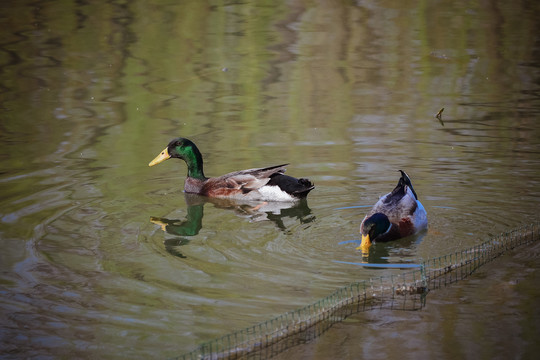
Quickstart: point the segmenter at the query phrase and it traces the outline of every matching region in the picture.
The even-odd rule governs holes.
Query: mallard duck
[[[286,201],[294,201],[306,197],[314,187],[310,180],[303,178],[298,179],[284,174],[287,164],[278,165],[265,168],[257,168],[232,172],[219,177],[207,178],[203,171],[203,160],[200,151],[192,141],[184,138],[174,138],[168,145],[155,159],[150,162],[149,167],[158,164],[170,158],[178,158],[184,160],[188,167],[188,171],[183,190],[187,193],[194,193],[216,198],[229,198],[243,200]]]
[[[371,246],[372,242],[385,242],[409,236],[419,232],[427,227],[427,215],[425,209],[418,199],[417,195],[413,188],[410,178],[404,171],[400,170],[401,176],[397,185],[393,191],[381,197],[362,221],[360,228],[362,239],[361,245],[356,249],[366,250]]]

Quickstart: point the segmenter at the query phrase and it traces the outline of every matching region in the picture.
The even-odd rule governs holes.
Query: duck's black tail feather
[[[403,187],[407,186],[410,188],[416,199],[417,201],[418,199],[418,197],[412,185],[412,183],[408,174],[401,170],[399,170],[401,174],[401,177],[396,188],[399,187]]]
[[[267,185],[272,185],[279,186],[281,190],[286,192],[298,198],[302,198],[307,196],[310,191],[314,189],[314,185],[309,179],[303,178],[298,179],[287,175],[281,174],[273,174]]]

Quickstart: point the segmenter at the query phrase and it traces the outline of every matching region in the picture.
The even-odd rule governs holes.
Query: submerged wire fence
[[[208,359],[206,360],[231,359],[260,359],[272,357],[295,345],[301,344],[317,337],[334,324],[342,321],[350,315],[369,310],[386,308],[391,309],[414,310],[421,309],[425,304],[425,299],[428,291],[446,286],[466,278],[480,267],[516,247],[540,240],[540,221],[497,236],[476,246],[447,255],[427,260],[420,264],[417,269],[400,274],[388,275],[354,283],[338,289],[328,296],[314,303],[242,330],[237,331],[203,344],[193,351],[176,358],[181,360]]]

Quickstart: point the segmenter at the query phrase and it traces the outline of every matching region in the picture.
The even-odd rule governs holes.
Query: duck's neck
[[[202,156],[196,146],[192,146],[190,151],[184,155],[184,159],[188,167],[188,177],[200,180],[205,180],[207,179],[204,174],[203,167],[203,161]]]

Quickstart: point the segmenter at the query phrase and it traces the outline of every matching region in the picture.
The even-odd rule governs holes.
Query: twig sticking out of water
[[[437,120],[438,119],[442,126],[444,126],[444,122],[442,120],[442,112],[444,111],[444,107],[440,109],[436,115]]]

